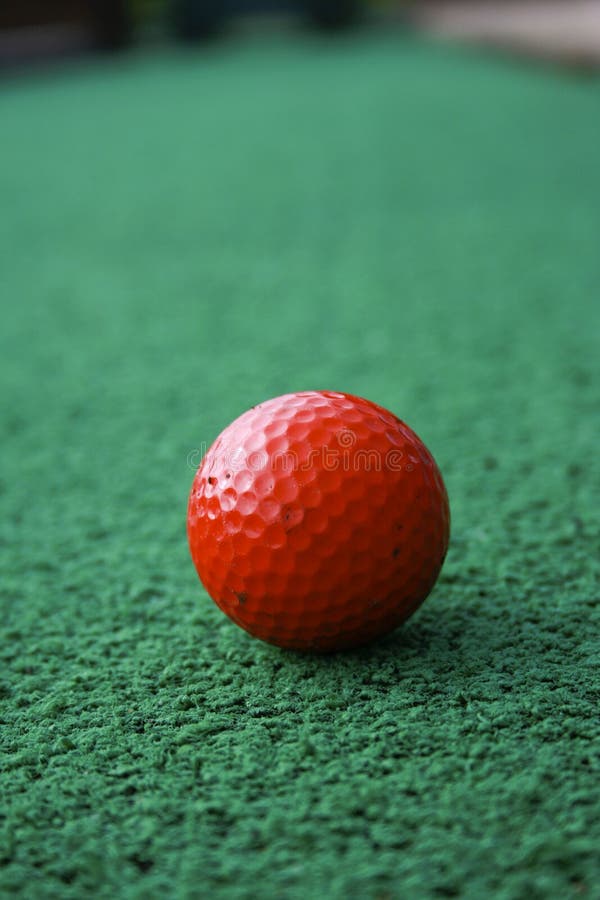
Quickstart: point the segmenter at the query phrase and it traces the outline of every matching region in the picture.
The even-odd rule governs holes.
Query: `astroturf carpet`
[[[6,79],[0,91],[0,249],[2,413],[0,691],[0,894],[32,898],[373,898],[573,898],[598,896],[597,593],[600,503],[598,337],[600,326],[600,82],[374,33],[327,44],[302,36],[236,38],[199,54],[164,51]],[[290,653],[259,643],[231,624],[204,594],[188,556],[185,532],[186,496],[202,450],[234,416],[271,395],[314,387],[356,392],[392,409],[423,437],[443,470],[454,516],[451,549],[440,581],[423,608],[396,634],[364,650],[322,658]]]

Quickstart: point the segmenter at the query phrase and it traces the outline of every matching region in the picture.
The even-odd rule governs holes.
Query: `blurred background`
[[[470,0],[336,0],[54,0],[50,3],[39,0],[6,0],[0,11],[0,64],[6,65],[92,50],[115,50],[159,40],[201,41],[249,22],[261,26],[295,22],[327,30],[340,29],[368,21],[391,25],[410,22],[417,27],[451,37],[587,65],[597,65],[600,61],[600,4],[595,0]]]
[[[191,443],[215,435],[233,415],[267,395],[308,386],[346,389],[375,398],[446,440],[467,419],[486,444],[505,430],[510,409],[539,413],[565,385],[556,367],[575,368],[577,355],[565,350],[592,334],[571,335],[575,321],[564,298],[587,312],[597,272],[597,75],[600,3],[589,0],[487,3],[368,0],[19,0],[0,7],[1,196],[4,212],[0,227],[5,293],[17,299],[5,305],[4,358],[25,409],[49,394],[40,422],[52,429],[97,389],[83,422],[97,418],[101,436],[111,435],[107,452],[155,433],[156,422],[173,415],[172,452],[184,459]],[[108,419],[104,391],[124,404],[123,416]],[[540,402],[534,411],[525,384],[538,384]],[[185,420],[200,403],[203,423]],[[510,380],[502,357],[511,345]],[[71,421],[65,433],[76,435],[83,423]],[[477,478],[470,469],[461,469],[457,479]]]

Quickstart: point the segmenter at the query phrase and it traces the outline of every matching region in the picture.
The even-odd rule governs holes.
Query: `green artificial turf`
[[[2,400],[0,694],[0,895],[33,898],[362,898],[366,899],[598,897],[597,623],[600,478],[599,458],[600,81],[371,33],[328,44],[300,35],[239,38],[201,53],[139,55],[5,80],[0,93],[0,255]],[[269,395],[313,387],[350,391],[389,407],[411,425],[432,449],[446,478],[453,512],[453,539],[442,577],[427,603],[401,631],[369,648],[324,658],[290,653],[256,642],[228,621],[204,594],[189,559],[185,534],[186,499],[200,451],[232,418]]]

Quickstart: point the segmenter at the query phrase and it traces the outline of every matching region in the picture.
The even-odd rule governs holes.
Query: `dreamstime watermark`
[[[357,447],[358,437],[352,430],[344,429],[336,434],[337,445],[324,445],[301,454],[291,449],[276,450],[271,453],[264,449],[249,451],[239,448],[225,452],[220,455],[222,467],[232,474],[241,471],[262,472],[268,469],[274,472],[289,473],[307,471],[315,467],[326,471],[361,472],[380,471],[384,470],[393,472],[412,471],[418,459],[408,456],[398,448],[390,448],[384,453],[376,450]],[[194,471],[201,465],[210,447],[203,442],[200,446],[192,449],[187,455],[187,465]]]

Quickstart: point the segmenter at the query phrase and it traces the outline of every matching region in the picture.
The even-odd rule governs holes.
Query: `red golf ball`
[[[187,525],[190,550],[198,575],[212,599],[234,622],[256,637],[284,648],[325,652],[356,646],[393,630],[417,609],[430,592],[443,564],[449,541],[449,503],[442,476],[431,454],[413,431],[389,411],[369,401],[336,391],[306,391],[273,398],[247,411],[224,430],[207,452],[196,474],[189,498]]]

